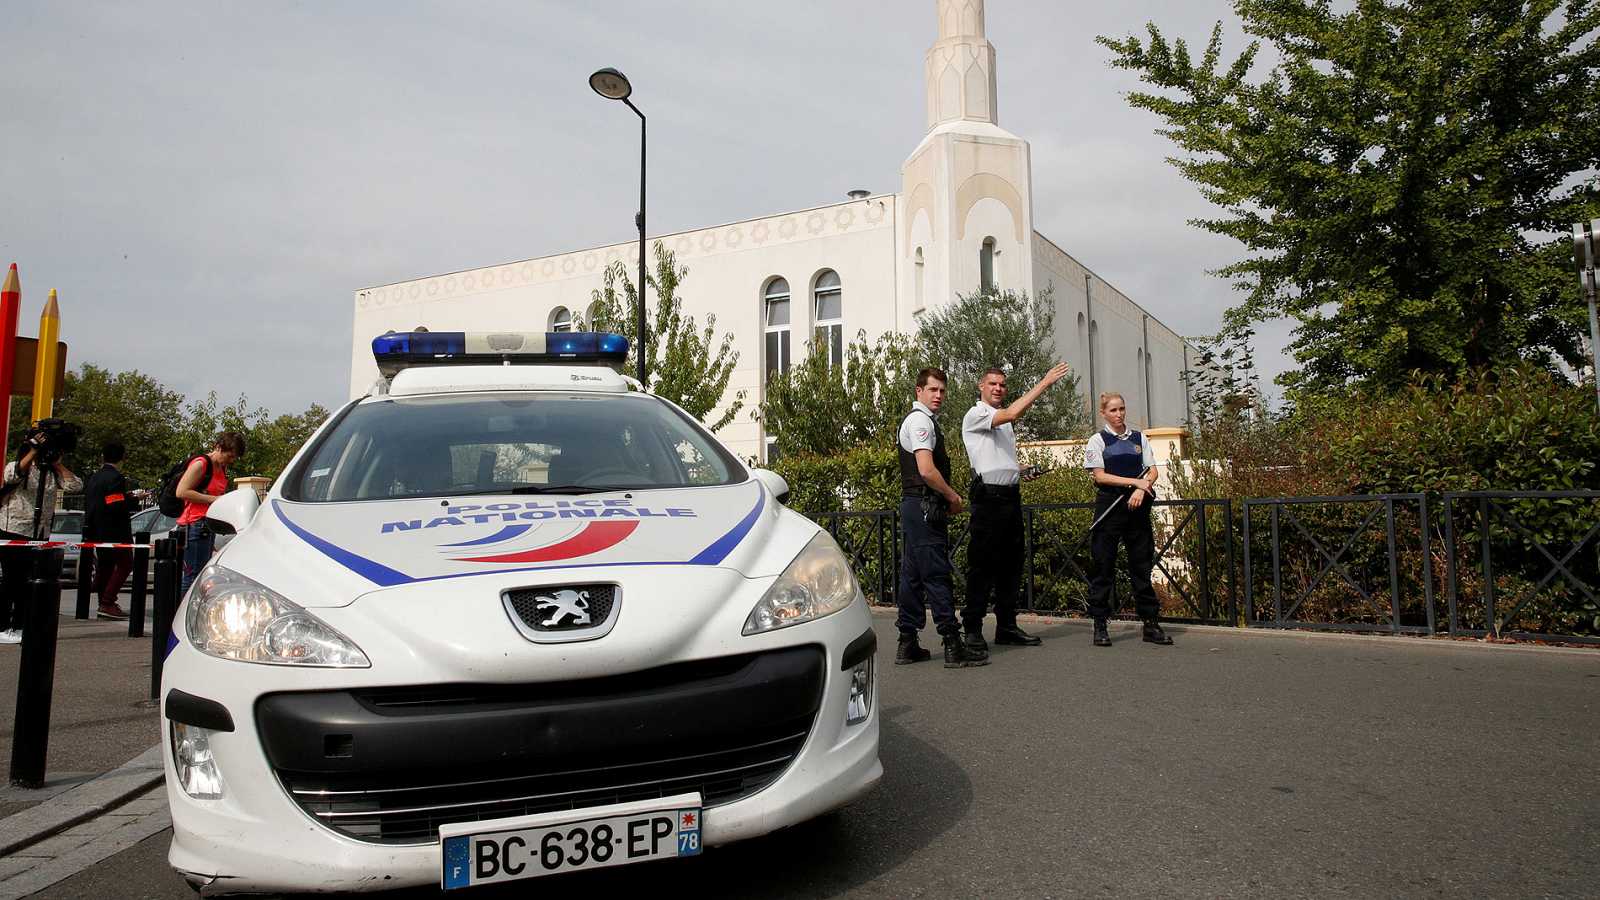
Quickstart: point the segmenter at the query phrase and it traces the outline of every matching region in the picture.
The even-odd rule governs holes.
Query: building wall
[[[755,458],[761,451],[761,431],[750,415],[760,401],[764,367],[763,291],[774,276],[787,279],[791,292],[791,354],[795,362],[804,354],[812,323],[811,289],[821,271],[831,268],[841,276],[845,341],[864,330],[870,338],[895,329],[900,317],[896,298],[895,195],[878,196],[659,237],[689,271],[678,291],[685,311],[703,325],[708,314],[715,314],[717,333],[733,332],[739,360],[729,385],[729,401],[740,389],[746,392],[744,410],[718,434],[736,453]],[[363,289],[355,293],[350,395],[366,394],[377,377],[369,341],[388,330],[407,331],[423,325],[431,330],[546,331],[554,308],[563,306],[581,316],[588,311],[606,265],[621,259],[635,278],[638,243],[629,242]]]
[[[1093,413],[1098,392],[1111,390],[1123,393],[1129,412],[1128,421],[1133,428],[1185,424],[1189,414],[1184,378],[1186,347],[1191,361],[1197,355],[1191,345],[1115,287],[1104,281],[1037,231],[1033,236],[1034,290],[1052,290],[1056,308],[1055,335],[1057,350],[1079,376],[1079,388]],[[1089,372],[1091,335],[1094,367],[1092,381]],[[1149,363],[1144,362],[1145,346],[1149,346]]]

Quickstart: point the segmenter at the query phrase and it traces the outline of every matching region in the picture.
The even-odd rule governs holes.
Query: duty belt
[[[973,484],[973,501],[993,500],[998,501],[1010,501],[1020,499],[1020,484],[1006,485],[997,485],[978,480]]]

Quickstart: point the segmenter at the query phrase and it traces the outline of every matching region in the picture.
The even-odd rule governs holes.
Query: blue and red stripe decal
[[[738,523],[688,560],[629,561],[531,566],[513,569],[495,568],[482,571],[430,576],[412,576],[350,551],[314,534],[289,518],[279,500],[272,501],[274,513],[290,532],[343,567],[375,584],[383,587],[480,575],[567,568],[623,566],[720,565],[749,534],[765,508],[765,491],[758,484],[754,506]],[[635,532],[639,523],[635,521],[591,522],[570,537],[546,547],[506,554],[458,558],[457,562],[498,563],[559,562],[583,557],[614,547]],[[445,546],[452,547],[480,546],[505,541],[525,533],[529,526],[512,525],[489,537]]]

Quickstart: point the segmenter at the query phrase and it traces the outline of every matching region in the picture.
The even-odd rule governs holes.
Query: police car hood
[[[433,583],[442,587],[468,579],[545,581],[549,579],[624,571],[632,578],[646,578],[660,567],[729,567],[747,577],[776,576],[799,553],[809,535],[793,527],[781,527],[782,517],[800,518],[784,511],[759,481],[724,486],[620,491],[583,495],[490,495],[336,503],[296,503],[273,497],[220,562],[311,607],[344,606],[373,591]]]

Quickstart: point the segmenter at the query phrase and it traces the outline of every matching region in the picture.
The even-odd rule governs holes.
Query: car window
[[[159,535],[170,531],[177,526],[175,520],[161,513],[158,507],[151,507],[134,515],[131,519],[132,531],[136,533],[143,532]]]
[[[285,484],[285,496],[292,500],[323,502],[504,492],[551,487],[603,490],[727,484],[748,477],[738,462],[694,421],[659,399],[639,394],[589,395],[546,392],[507,393],[370,399],[354,407],[324,434]]]
[[[82,512],[58,512],[54,515],[50,533],[78,535],[82,533]]]

